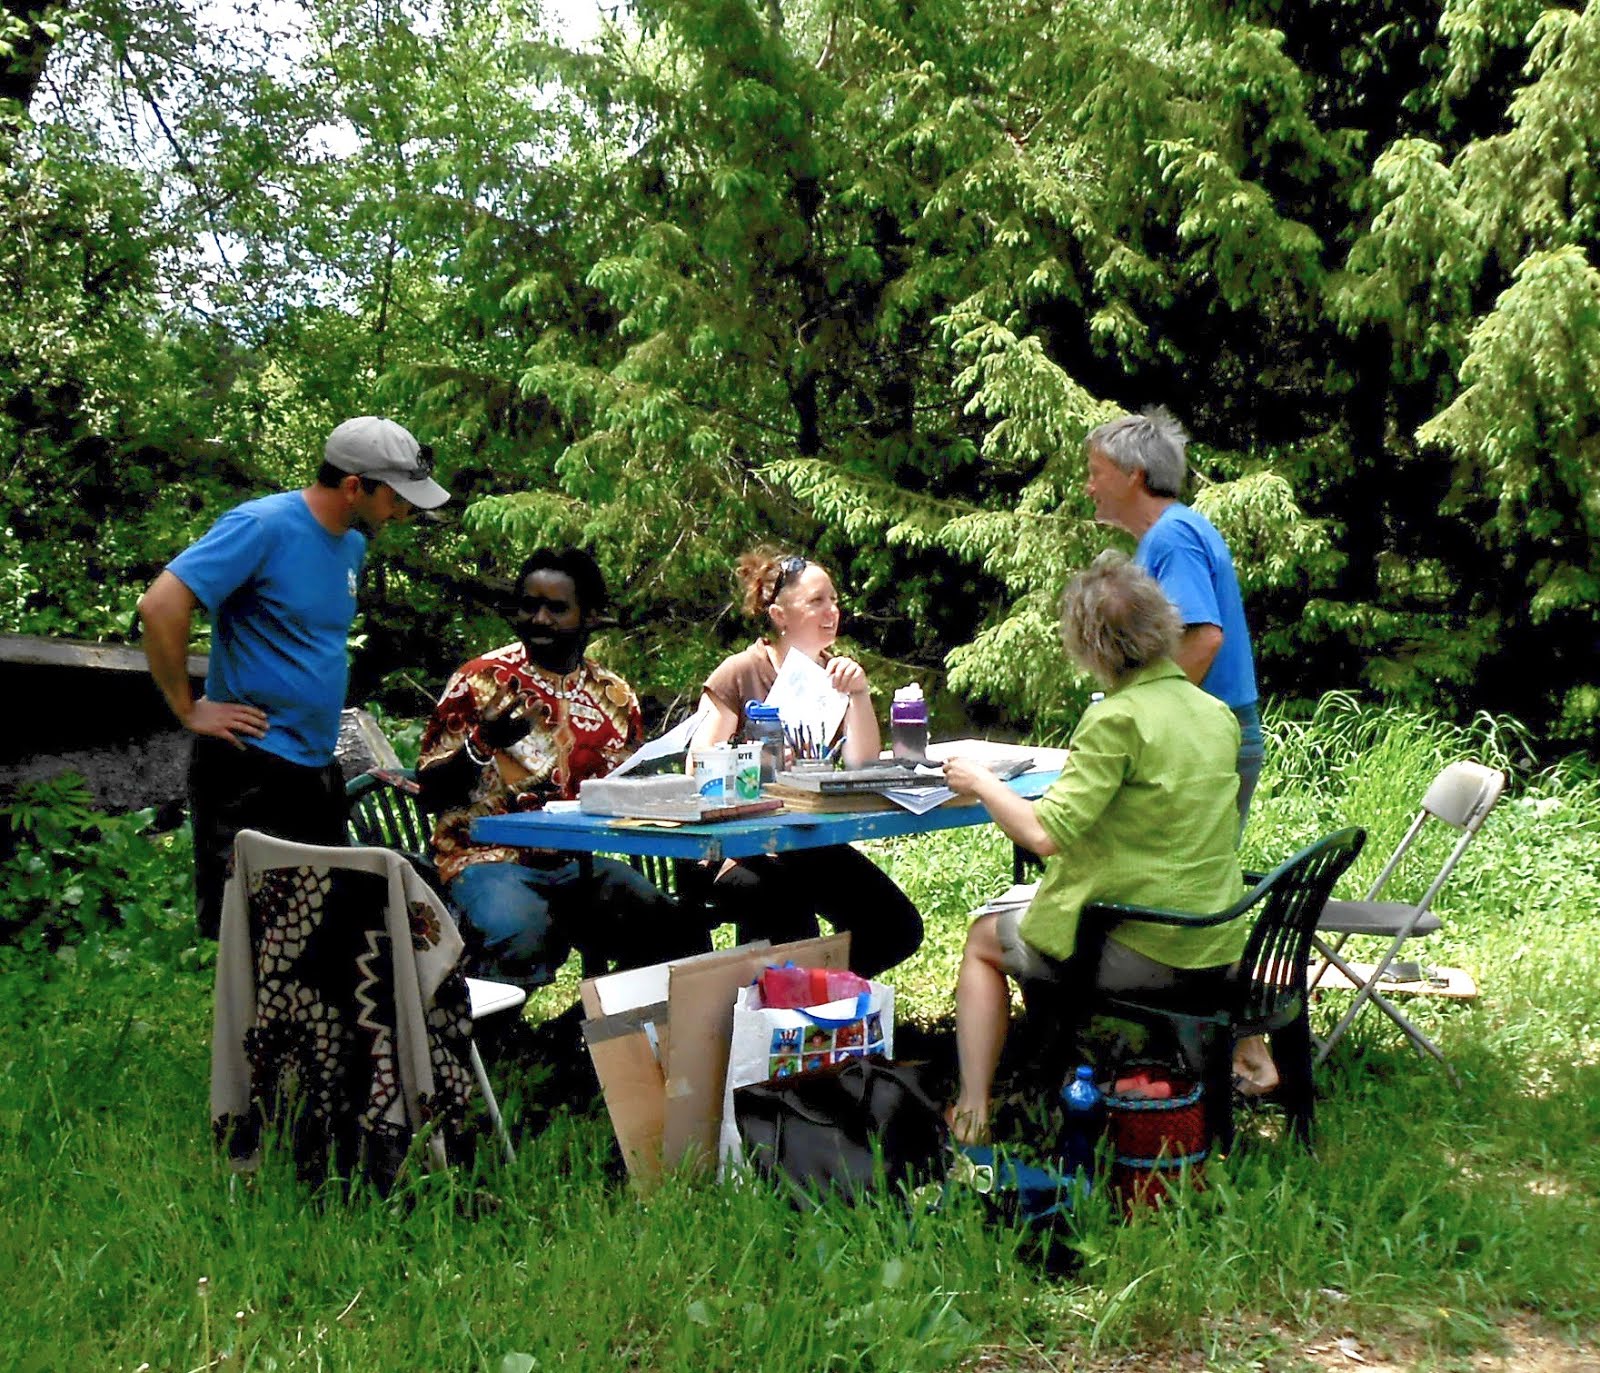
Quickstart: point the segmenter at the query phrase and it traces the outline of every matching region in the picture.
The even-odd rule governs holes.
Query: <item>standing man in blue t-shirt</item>
[[[247,502],[223,515],[202,538],[174,559],[139,600],[145,649],[152,675],[178,720],[196,736],[188,776],[194,834],[197,925],[204,936],[217,937],[222,894],[236,832],[248,827],[296,842],[335,845],[344,843],[344,794],[334,754],[348,680],[348,642],[368,533],[445,502],[449,494],[430,477],[431,457],[405,428],[386,419],[367,416],[342,422],[329,437],[317,479],[308,487]],[[213,629],[205,695],[193,698],[185,661],[195,611],[204,605]]]
[[[1123,528],[1138,540],[1134,561],[1154,577],[1181,615],[1184,629],[1175,658],[1188,679],[1232,708],[1241,728],[1238,805],[1241,831],[1262,766],[1263,746],[1250,637],[1231,553],[1216,529],[1205,517],[1177,500],[1185,478],[1187,434],[1165,408],[1155,407],[1136,415],[1126,414],[1094,429],[1086,439],[1088,462],[1087,490],[1099,522]]]

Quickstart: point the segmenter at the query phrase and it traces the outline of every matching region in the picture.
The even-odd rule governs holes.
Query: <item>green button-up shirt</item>
[[[1231,710],[1187,681],[1178,665],[1164,659],[1138,673],[1084,713],[1072,737],[1068,759],[1059,778],[1036,803],[1036,815],[1059,851],[1047,859],[1039,889],[1019,928],[1024,939],[1048,955],[1064,959],[1073,954],[1082,906],[1094,901],[1147,905],[1210,914],[1237,902],[1245,889],[1236,855],[1239,727]],[[1247,934],[1245,921],[1235,920],[1214,928],[1189,930],[1140,922],[1123,922],[1112,934],[1119,943],[1171,967],[1194,968],[1231,964],[1241,956]]]

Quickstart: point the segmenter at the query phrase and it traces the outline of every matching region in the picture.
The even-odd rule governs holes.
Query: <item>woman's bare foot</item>
[[[1253,1034],[1240,1040],[1234,1048],[1233,1067],[1235,1088],[1244,1096],[1262,1096],[1272,1091],[1279,1085],[1279,1076],[1264,1037]]]
[[[954,1141],[961,1145],[987,1145],[990,1141],[989,1112],[987,1108],[967,1108],[957,1103],[947,1107],[945,1118]]]

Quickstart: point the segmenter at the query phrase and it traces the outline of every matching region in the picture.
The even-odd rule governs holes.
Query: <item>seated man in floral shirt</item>
[[[591,556],[579,550],[540,550],[529,557],[519,573],[509,615],[519,640],[475,658],[452,675],[425,731],[418,765],[423,807],[438,816],[433,841],[439,873],[487,972],[532,988],[551,981],[581,931],[583,945],[625,966],[645,965],[710,947],[705,928],[694,929],[681,918],[677,904],[630,866],[598,857],[586,881],[576,855],[473,843],[469,825],[480,816],[538,809],[551,799],[576,799],[581,781],[610,773],[643,739],[638,698],[625,680],[584,656],[589,639],[608,602],[604,578]]]

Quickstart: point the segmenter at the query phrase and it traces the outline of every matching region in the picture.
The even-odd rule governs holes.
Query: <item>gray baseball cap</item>
[[[432,451],[422,447],[408,430],[387,418],[364,416],[347,420],[336,427],[325,442],[325,460],[340,471],[381,481],[418,509],[431,510],[446,503],[450,493],[431,478]]]

